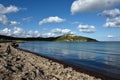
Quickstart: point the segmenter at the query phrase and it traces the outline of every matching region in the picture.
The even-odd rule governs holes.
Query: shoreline
[[[47,57],[42,55],[36,54],[38,53],[31,52],[27,50],[24,50],[19,48],[15,48],[10,45],[10,43],[2,43],[3,48],[4,48],[3,51],[0,51],[0,60],[1,64],[0,68],[0,77],[4,79],[1,80],[7,80],[8,77],[9,79],[10,80],[30,80],[28,79],[35,80],[117,80],[115,79],[109,78],[100,74],[100,75],[90,71],[80,68],[77,67],[70,64],[67,64],[65,63],[52,58]],[[7,53],[6,51],[9,45],[10,47],[8,51]],[[2,47],[0,47],[0,48],[1,49]],[[3,70],[2,72],[1,69]],[[3,73],[2,75],[1,72]],[[7,76],[6,74],[7,72]],[[1,45],[1,42],[0,44]]]
[[[63,65],[65,68],[68,67],[70,67],[74,70],[81,73],[88,74],[89,76],[93,76],[97,78],[100,78],[102,80],[120,80],[118,78],[120,77],[116,78],[115,78],[111,76],[105,75],[102,73],[98,71],[88,69],[81,67],[70,64],[64,62],[56,59],[52,58],[42,55],[39,54],[28,50],[20,49],[22,48],[16,48],[18,49],[29,53],[34,54],[41,57],[51,60],[54,62],[56,62]],[[110,73],[105,73],[108,74]]]

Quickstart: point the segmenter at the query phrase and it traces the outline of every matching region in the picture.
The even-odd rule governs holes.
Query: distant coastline
[[[95,39],[90,38],[82,36],[78,36],[71,34],[66,34],[68,35],[64,35],[56,37],[50,37],[46,38],[38,37],[34,38],[36,37],[23,38],[15,37],[8,36],[0,35],[0,41],[6,41],[4,40],[9,41],[14,41],[18,42],[29,41],[53,41],[66,42],[97,42],[97,40]]]

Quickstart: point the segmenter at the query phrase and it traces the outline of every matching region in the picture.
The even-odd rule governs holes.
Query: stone
[[[93,77],[94,76],[89,76],[86,74],[78,72],[74,70],[70,67],[66,66],[63,66],[63,64],[58,63],[43,57],[35,55],[35,54],[19,50],[20,49],[16,49],[17,46],[16,46],[12,44],[12,47],[9,43],[5,43],[3,46],[2,44],[0,48],[4,47],[4,49],[0,51],[0,80],[101,80],[101,79]]]

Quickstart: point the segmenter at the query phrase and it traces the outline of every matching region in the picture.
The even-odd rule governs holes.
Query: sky
[[[0,0],[0,35],[4,35],[16,37],[54,37],[67,34],[74,34],[78,36],[84,36],[96,39],[100,41],[120,41],[120,0]]]

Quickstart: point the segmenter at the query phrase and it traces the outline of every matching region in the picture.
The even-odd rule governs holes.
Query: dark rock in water
[[[16,47],[20,46],[18,44],[13,42],[12,45],[12,46],[16,48]]]

